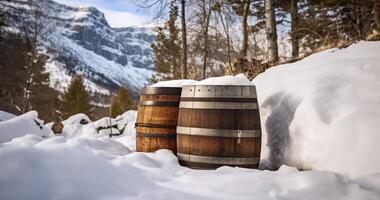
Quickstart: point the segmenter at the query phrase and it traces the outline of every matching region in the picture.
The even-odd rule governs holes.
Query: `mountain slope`
[[[73,7],[56,3],[50,0],[45,0],[40,3],[43,7],[36,8],[29,5],[26,0],[0,1],[0,8],[5,14],[8,27],[6,30],[16,32],[22,30],[25,23],[31,23],[33,11],[37,9],[43,13],[46,32],[48,32],[47,37],[44,37],[42,50],[50,57],[46,65],[46,70],[50,73],[51,85],[62,91],[67,85],[73,75],[79,74],[84,76],[87,89],[91,91],[106,94],[120,86],[126,86],[135,91],[144,86],[153,72],[153,55],[150,45],[155,39],[153,31],[147,28],[136,28],[132,27],[115,29],[110,27],[105,18],[103,13],[93,7]]]

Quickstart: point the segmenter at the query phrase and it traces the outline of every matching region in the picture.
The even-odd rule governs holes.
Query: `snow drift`
[[[12,116],[14,117],[5,121],[0,121],[0,143],[2,143],[10,141],[14,138],[19,137],[21,137],[28,134],[32,134],[37,135],[42,137],[46,137],[49,135],[50,131],[44,127],[43,121],[38,118],[38,113],[35,111],[31,111],[29,112],[19,116]],[[11,115],[6,115],[9,116]]]
[[[378,143],[380,139],[380,95],[379,91],[380,85],[380,42],[360,42],[343,49],[331,49],[310,56],[296,63],[282,65],[268,69],[265,73],[261,74],[253,80],[257,87],[259,105],[263,132],[262,167],[277,168],[283,164],[292,165],[303,169],[326,170],[342,173],[355,177],[380,171],[380,147]]]
[[[0,111],[0,122],[3,121],[5,121],[13,118],[17,116],[15,115],[14,114],[3,111]]]
[[[160,200],[175,199],[198,200],[216,200],[239,199],[243,200],[256,199],[292,199],[296,200],[337,199],[354,200],[361,199],[376,200],[380,195],[380,185],[378,181],[380,174],[376,174],[358,179],[350,179],[344,176],[331,172],[313,171],[301,172],[294,168],[283,166],[276,172],[227,167],[222,167],[216,170],[194,170],[180,166],[174,154],[168,150],[160,150],[153,153],[129,152],[110,138],[92,138],[88,137],[68,138],[57,136],[45,139],[35,135],[27,135],[0,145],[0,158],[2,165],[0,172],[0,199],[142,199],[155,199]]]

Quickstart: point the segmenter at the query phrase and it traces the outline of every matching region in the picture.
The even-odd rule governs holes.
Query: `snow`
[[[257,88],[261,119],[263,126],[263,142],[261,168],[279,168],[275,171],[226,167],[221,167],[215,170],[195,170],[180,166],[176,157],[170,150],[161,150],[151,153],[135,152],[135,129],[136,111],[129,111],[111,120],[123,134],[110,138],[106,133],[98,134],[95,128],[107,124],[108,117],[93,122],[84,114],[77,114],[63,121],[64,127],[63,133],[59,135],[52,134],[47,130],[51,124],[44,126],[38,118],[38,114],[34,111],[0,122],[0,199],[145,199],[228,200],[271,199],[314,200],[320,199],[369,200],[380,200],[380,181],[379,142],[380,95],[377,91],[380,85],[380,57],[377,53],[380,49],[380,42],[361,42],[345,49],[332,49],[311,56],[301,61],[272,68],[260,75],[253,81]],[[196,84],[235,85],[248,84],[242,75],[207,79]],[[302,172],[296,168],[312,170]],[[89,123],[83,124],[83,119]]]
[[[46,139],[33,135],[27,135],[0,146],[0,158],[2,165],[0,172],[0,199],[142,199],[191,199],[196,200],[205,199],[209,200],[214,199],[292,199],[296,200],[321,199],[343,199],[350,200],[363,199],[374,200],[379,198],[380,192],[378,178],[380,174],[376,174],[358,179],[350,179],[337,173],[318,171],[299,171],[294,168],[283,166],[277,171],[263,171],[250,169],[223,167],[213,171],[199,170],[193,170],[180,166],[177,159],[170,150],[162,150],[152,153],[130,153],[120,144],[108,138],[74,138],[66,140],[63,136],[57,136]]]
[[[3,121],[5,121],[13,118],[17,116],[16,115],[3,111],[0,110],[0,122]]]
[[[64,64],[55,60],[48,60],[44,67],[46,72],[49,73],[49,83],[50,87],[54,88],[61,92],[64,92],[68,87],[71,81],[73,76],[69,75],[69,73]],[[110,91],[107,89],[97,84],[93,81],[89,80],[89,78],[84,77],[84,85],[87,91],[88,91],[92,93],[98,93],[106,95],[110,95]]]
[[[380,139],[379,129],[380,109],[380,95],[379,91],[380,83],[379,53],[380,49],[380,42],[360,42],[349,47],[342,49],[331,49],[310,56],[296,63],[282,65],[268,69],[265,73],[258,76],[253,81],[257,88],[258,99],[260,111],[263,136],[261,160],[261,167],[274,169],[284,164],[295,166],[302,169],[324,170],[336,172],[353,177],[358,177],[373,173],[380,172],[380,147],[378,143]]]
[[[119,85],[123,85],[127,84],[135,88],[141,88],[146,84],[148,79],[153,75],[153,71],[149,69],[135,67],[130,64],[124,66],[114,61],[107,60],[106,58],[97,54],[92,51],[86,49],[67,37],[57,34],[54,39],[65,44],[65,49],[71,52],[77,56],[82,62],[88,66],[87,70],[90,69],[103,75],[109,79],[113,82]],[[94,90],[96,91],[97,86],[94,86]],[[51,71],[53,71],[54,67],[52,67]],[[88,85],[91,86],[90,82]]]
[[[111,28],[104,17],[102,12],[93,7],[73,7],[57,3],[53,1],[47,1],[45,5],[47,9],[43,9],[46,23],[47,32],[51,32],[43,42],[41,50],[50,57],[45,67],[49,74],[50,86],[54,87],[60,91],[64,91],[69,83],[73,74],[84,75],[84,84],[87,90],[93,93],[98,93],[109,95],[112,89],[118,86],[127,86],[132,90],[136,91],[148,84],[148,80],[154,73],[152,64],[153,60],[152,50],[150,46],[150,38],[154,39],[153,28],[134,28],[130,27],[121,33],[130,33],[131,35],[124,34],[119,33],[118,29]],[[15,16],[9,17],[12,27],[7,27],[3,30],[14,32],[20,32],[23,26],[18,17],[32,8],[26,5],[24,1],[6,1],[0,5],[6,14],[15,12]],[[136,45],[135,49],[131,45]]]
[[[239,74],[235,76],[229,76],[213,77],[200,81],[194,85],[253,85],[245,76],[244,74]]]
[[[32,134],[40,136],[40,137],[49,135],[49,131],[43,126],[43,121],[39,119],[38,118],[38,113],[35,111],[31,111],[29,112],[19,116],[17,116],[5,121],[0,121],[0,143],[2,143],[10,141],[14,138],[20,137],[28,134]],[[3,115],[6,112],[2,112]]]
[[[15,138],[10,141],[0,143],[0,158],[2,165],[0,172],[0,199],[138,199],[187,199],[191,200],[268,199],[292,199],[296,200],[333,199],[340,199],[351,200],[362,199],[374,200],[380,198],[380,172],[355,179],[334,172],[320,171],[299,171],[295,168],[283,165],[278,171],[273,171],[227,167],[222,167],[215,170],[194,170],[180,166],[176,157],[170,150],[161,150],[151,153],[134,152],[123,143],[130,139],[134,142],[135,132],[133,127],[136,119],[136,111],[128,111],[112,120],[119,127],[126,127],[122,135],[110,138],[106,136],[92,132],[94,127],[103,125],[108,118],[104,118],[92,123],[85,114],[77,114],[63,121],[67,134],[55,135],[45,138],[38,134],[29,134]],[[24,119],[35,118],[38,114],[34,111],[7,121],[13,121],[18,118]],[[10,131],[16,132],[21,124],[26,121],[18,120]],[[80,120],[88,120],[89,124],[81,125]],[[4,130],[0,125],[0,133]],[[71,127],[70,133],[67,127]]]
[[[183,80],[173,80],[165,81],[161,81],[147,87],[183,87],[185,85],[192,85],[197,83],[198,81],[186,79],[181,79]]]

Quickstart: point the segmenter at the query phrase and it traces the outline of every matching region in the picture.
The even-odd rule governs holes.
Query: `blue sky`
[[[74,6],[94,6],[100,10],[104,13],[107,20],[112,27],[137,26],[150,26],[154,23],[153,16],[150,10],[139,7],[138,4],[142,2],[141,0],[55,0],[56,2]]]

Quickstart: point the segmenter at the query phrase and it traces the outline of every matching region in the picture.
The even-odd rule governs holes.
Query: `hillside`
[[[87,89],[91,91],[106,94],[120,86],[126,86],[135,91],[144,86],[153,72],[152,60],[153,56],[150,45],[155,39],[152,29],[146,28],[137,28],[133,27],[121,28],[114,28],[110,27],[105,18],[103,13],[93,7],[73,7],[56,3],[50,0],[44,0],[43,7],[39,9],[44,17],[43,25],[48,35],[44,37],[42,51],[49,55],[49,59],[46,65],[46,69],[50,75],[51,85],[61,91],[65,88],[74,74],[80,74],[84,76]],[[12,1],[0,1],[0,8],[7,17],[6,22],[5,32],[22,32],[25,23],[29,23],[32,19],[33,7],[28,6],[26,0],[14,0]]]

